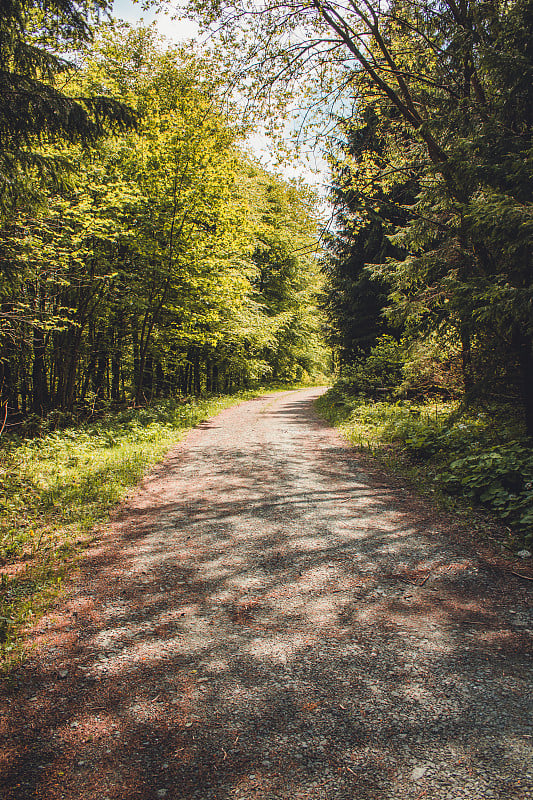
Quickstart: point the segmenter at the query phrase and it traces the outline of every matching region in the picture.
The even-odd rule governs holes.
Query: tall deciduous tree
[[[75,144],[56,151],[76,167],[70,185],[51,189],[39,208],[20,208],[0,232],[5,254],[5,280],[0,282],[5,350],[10,349],[9,371],[0,383],[4,400],[12,411],[43,413],[51,409],[66,411],[109,400],[142,402],[163,394],[229,390],[265,376],[287,380],[317,369],[322,355],[317,321],[313,317],[317,279],[316,264],[306,253],[316,240],[310,195],[261,170],[238,149],[241,131],[222,110],[222,85],[212,63],[189,48],[162,48],[151,30],[109,27],[99,38],[80,75],[70,83],[73,92],[98,93],[124,98],[140,117],[138,129],[102,138],[91,151]],[[259,287],[259,260],[265,269],[263,284]]]

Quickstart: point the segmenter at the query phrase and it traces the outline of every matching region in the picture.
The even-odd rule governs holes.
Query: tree
[[[318,223],[315,212],[316,199],[312,191],[301,185],[291,184],[252,165],[249,174],[250,185],[247,190],[248,197],[252,199],[249,211],[256,216],[253,225],[254,248],[250,258],[255,268],[251,279],[255,299],[262,309],[272,337],[263,352],[263,358],[270,366],[272,377],[276,380],[300,380],[304,375],[327,370],[327,357],[323,343],[323,321],[318,305],[322,289],[318,258]]]
[[[51,188],[39,207],[16,209],[0,232],[5,267],[0,289],[4,352],[9,353],[0,382],[3,402],[8,402],[10,412],[44,414],[55,409],[69,413],[131,399],[140,403],[162,395],[226,391],[270,375],[286,380],[317,368],[320,349],[316,321],[311,322],[317,268],[305,253],[314,239],[310,195],[257,168],[238,148],[241,131],[223,111],[223,86],[211,62],[188,48],[161,48],[152,30],[109,26],[99,36],[83,70],[71,82],[72,89],[85,94],[102,92],[125,99],[140,119],[137,129],[103,137],[93,149],[70,143],[55,150],[74,167],[70,184]],[[257,289],[259,250],[269,278]]]
[[[405,255],[391,240],[399,225],[405,224],[408,217],[406,206],[413,201],[416,191],[416,182],[408,175],[393,186],[370,182],[371,190],[367,184],[370,166],[385,159],[387,148],[386,125],[383,118],[369,103],[361,114],[361,121],[347,121],[344,126],[345,140],[331,157],[332,179],[331,199],[335,210],[336,230],[327,237],[327,253],[323,267],[326,275],[325,302],[329,323],[329,340],[338,353],[341,366],[350,364],[368,354],[381,335],[401,332],[402,325],[393,326],[385,315],[391,287],[386,274],[373,274],[369,265],[375,264],[386,265],[389,260],[401,258]]]
[[[93,16],[108,9],[107,0],[92,0],[82,5],[70,0],[2,0],[0,19],[0,207],[6,211],[21,193],[28,193],[28,179],[38,180],[40,174],[56,177],[67,162],[36,147],[50,142],[65,141],[92,144],[109,129],[119,130],[134,125],[134,116],[124,104],[108,96],[74,97],[58,86],[58,77],[73,70],[74,64],[63,53],[78,53],[91,43],[93,34],[90,22]]]
[[[401,0],[382,5],[371,0],[348,4],[319,0],[280,3],[268,0],[260,6],[250,3],[201,3],[207,23],[217,20],[228,44],[244,24],[251,39],[247,53],[249,76],[255,76],[256,95],[271,96],[273,81],[305,79],[306,89],[336,101],[347,86],[355,100],[354,115],[357,120],[362,103],[378,99],[395,125],[388,133],[387,162],[379,168],[380,180],[390,185],[392,174],[413,169],[421,187],[399,241],[410,257],[389,267],[395,304],[427,316],[452,318],[459,327],[467,366],[473,336],[489,339],[521,366],[524,412],[528,431],[533,436],[533,337],[531,249],[526,245],[531,233],[531,116],[533,83],[532,36],[533,17],[529,0],[500,4],[475,0],[414,3]],[[310,87],[310,74],[315,67],[315,87]]]

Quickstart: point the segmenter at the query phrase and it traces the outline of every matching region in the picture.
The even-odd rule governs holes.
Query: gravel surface
[[[322,390],[313,389],[266,396],[230,409],[193,431],[141,485],[86,554],[64,600],[31,632],[35,648],[0,696],[0,796],[4,800],[158,800],[329,800],[533,798],[531,699],[531,585],[494,560],[478,557],[461,534],[461,522],[441,517],[428,502],[417,499],[364,462],[313,412],[312,401]]]

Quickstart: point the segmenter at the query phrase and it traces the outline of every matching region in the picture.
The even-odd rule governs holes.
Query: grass
[[[145,407],[110,413],[102,419],[61,430],[41,430],[40,435],[30,439],[17,437],[3,438],[0,448],[0,666],[6,671],[23,653],[21,643],[24,626],[42,613],[61,590],[62,581],[69,570],[77,553],[92,540],[94,527],[106,520],[110,511],[155,463],[191,428],[237,402],[257,396],[258,390],[235,395],[183,401],[165,401]]]
[[[512,409],[499,407],[473,409],[467,412],[453,403],[373,402],[352,397],[334,387],[317,401],[317,410],[341,431],[353,445],[367,451],[385,467],[409,479],[418,489],[430,494],[444,507],[469,512],[484,509],[494,520],[503,521],[507,528],[507,534],[501,544],[516,550],[533,543],[533,453],[530,442],[526,439],[522,423]]]

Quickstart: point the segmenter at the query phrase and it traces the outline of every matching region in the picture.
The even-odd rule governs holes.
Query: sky
[[[194,38],[198,32],[198,26],[193,21],[187,20],[178,20],[172,19],[169,15],[162,13],[157,13],[154,9],[144,10],[142,8],[141,3],[135,3],[131,0],[114,0],[113,5],[113,16],[132,23],[138,22],[142,19],[146,23],[155,22],[160,33],[170,40],[176,42]]]
[[[259,131],[247,140],[247,146],[266,168],[281,172],[286,179],[301,178],[314,187],[324,197],[326,193],[326,165],[319,154],[314,154],[309,158],[295,159],[294,164],[276,167],[275,160],[272,156],[273,147],[263,132]],[[143,10],[141,3],[135,3],[131,0],[114,0],[112,13],[115,18],[134,23],[142,21],[147,24],[154,22],[159,32],[171,42],[178,42],[194,38],[198,35],[198,25],[192,21],[172,19],[170,15],[158,13],[153,9]]]

